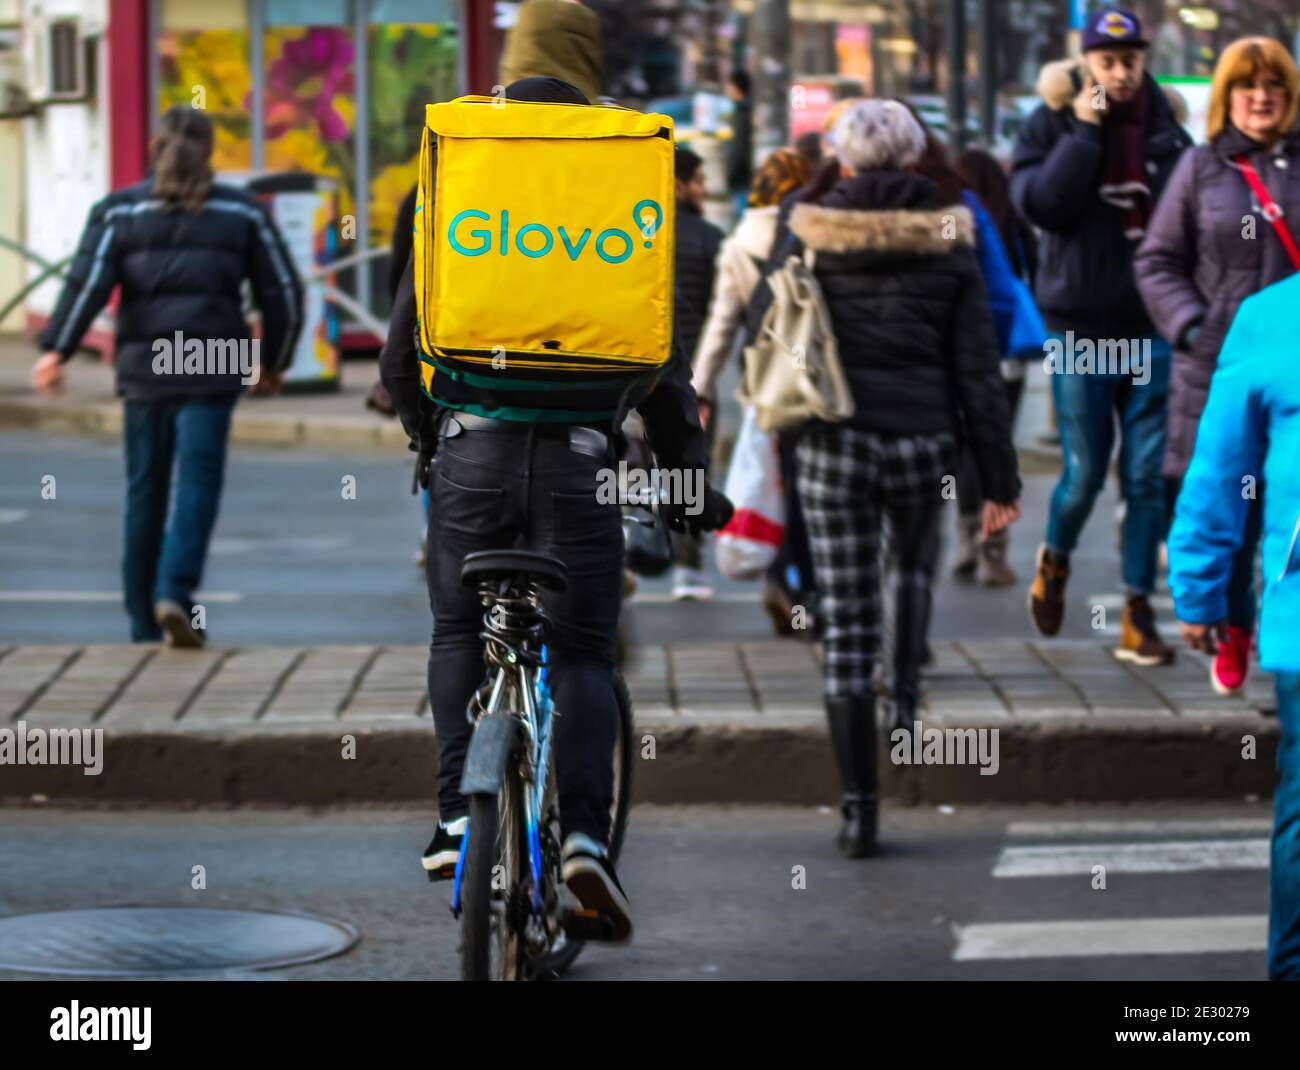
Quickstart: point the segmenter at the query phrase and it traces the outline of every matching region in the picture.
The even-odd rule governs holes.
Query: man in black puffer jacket
[[[38,341],[46,351],[32,372],[37,390],[57,390],[66,363],[115,287],[120,286],[115,353],[117,391],[124,399],[123,437],[128,477],[123,573],[126,606],[134,641],[156,641],[164,635],[173,646],[196,647],[204,643],[205,614],[191,602],[202,573],[221,493],[232,407],[243,387],[264,379],[273,383],[290,361],[301,328],[303,290],[285,245],[264,207],[248,192],[214,183],[209,161],[213,143],[212,124],[202,112],[180,105],[162,116],[150,179],[107,196],[92,209],[54,314]],[[242,312],[241,285],[248,280],[262,318],[260,342],[253,342]]]

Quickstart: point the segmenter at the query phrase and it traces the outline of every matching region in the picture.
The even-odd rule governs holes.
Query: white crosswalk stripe
[[[1176,917],[990,924],[958,927],[954,960],[965,961],[1133,955],[1230,953],[1263,951],[1267,945],[1267,918],[1263,915]]]
[[[1271,830],[1272,820],[1267,818],[1227,818],[1206,820],[1131,820],[1123,821],[1101,820],[1063,821],[1034,821],[1012,822],[1006,831],[1013,837],[1057,838],[1077,835],[1090,837],[1105,836],[1135,836],[1156,835],[1171,836],[1194,835],[1223,835],[1231,833],[1247,833],[1266,834]]]
[[[1138,843],[1094,843],[1004,848],[993,870],[994,878],[1017,878],[1089,875],[1098,864],[1110,874],[1180,873],[1214,870],[1268,869],[1270,842],[1266,839],[1225,839],[1221,840],[1192,840]]]
[[[1053,821],[1011,823],[1007,834],[1014,840],[1052,840],[1047,843],[1013,842],[1003,847],[991,870],[994,879],[1051,878],[1090,879],[1096,866],[1104,866],[1107,877],[1138,874],[1173,875],[1206,872],[1267,871],[1269,861],[1268,818],[1230,818],[1209,820]],[[1264,914],[1035,920],[954,925],[954,961],[965,962],[1113,956],[1213,954],[1259,952],[1267,947],[1267,918]]]

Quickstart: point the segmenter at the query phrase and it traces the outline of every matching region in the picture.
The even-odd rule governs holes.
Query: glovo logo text
[[[644,249],[653,248],[653,240],[663,220],[663,210],[654,199],[642,199],[632,209],[633,233],[619,228],[607,228],[594,236],[589,226],[574,234],[563,225],[550,226],[536,221],[515,227],[508,209],[502,209],[495,220],[488,212],[468,208],[456,214],[448,224],[447,239],[453,251],[468,258],[494,254],[505,256],[516,253],[530,259],[538,259],[551,255],[567,256],[573,263],[591,252],[609,265],[622,263],[632,255],[637,242],[632,233],[639,234]]]

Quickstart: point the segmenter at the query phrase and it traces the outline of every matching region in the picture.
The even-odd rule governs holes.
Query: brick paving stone
[[[310,649],[304,657],[296,663],[263,715],[270,722],[286,719],[300,720],[333,717],[348,697],[361,671],[376,654],[376,647],[329,645]]]
[[[217,724],[251,722],[271,692],[278,679],[303,651],[299,648],[283,647],[266,647],[234,651],[195,699],[184,719],[188,722],[210,722]]]
[[[115,727],[120,725],[145,726],[173,722],[189,697],[227,654],[220,649],[182,650],[163,648],[151,659],[105,712],[100,720]]]
[[[427,688],[427,649],[418,647],[387,648],[376,657],[340,715],[345,718],[355,717],[368,719],[401,716],[415,717],[423,704]]]
[[[101,707],[111,700],[117,689],[124,685],[139,666],[157,652],[157,648],[141,645],[89,645],[24,713],[23,718],[28,721],[74,725],[92,722]]]
[[[47,684],[64,663],[78,651],[78,647],[71,645],[22,646],[15,649],[0,662],[0,721],[9,721],[28,703],[34,693]]]
[[[1024,640],[992,639],[961,640],[958,644],[961,652],[974,661],[977,668],[986,675],[998,675],[1004,673],[1012,673],[1032,675],[1050,675],[1051,671],[1034,653]]]

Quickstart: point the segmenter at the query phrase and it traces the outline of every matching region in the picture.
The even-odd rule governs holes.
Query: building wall
[[[0,236],[21,243],[24,239],[23,213],[24,209],[24,178],[21,165],[22,157],[22,119],[0,120],[0,159],[7,162],[0,169]],[[27,276],[23,262],[12,252],[0,250],[0,304],[4,303],[22,287]],[[0,0],[0,24],[13,24],[18,22],[21,14],[19,0]],[[0,324],[0,330],[19,330],[22,325],[21,309]]]
[[[70,255],[75,249],[91,205],[107,194],[109,187],[109,143],[106,63],[101,39],[98,89],[92,102],[46,105],[22,122],[26,221],[26,244],[45,259],[54,260]],[[22,0],[22,17],[79,15],[84,32],[106,29],[108,0]],[[27,304],[28,315],[46,316],[51,312],[62,284],[49,280],[29,297]],[[29,278],[39,273],[38,268],[28,265]]]

